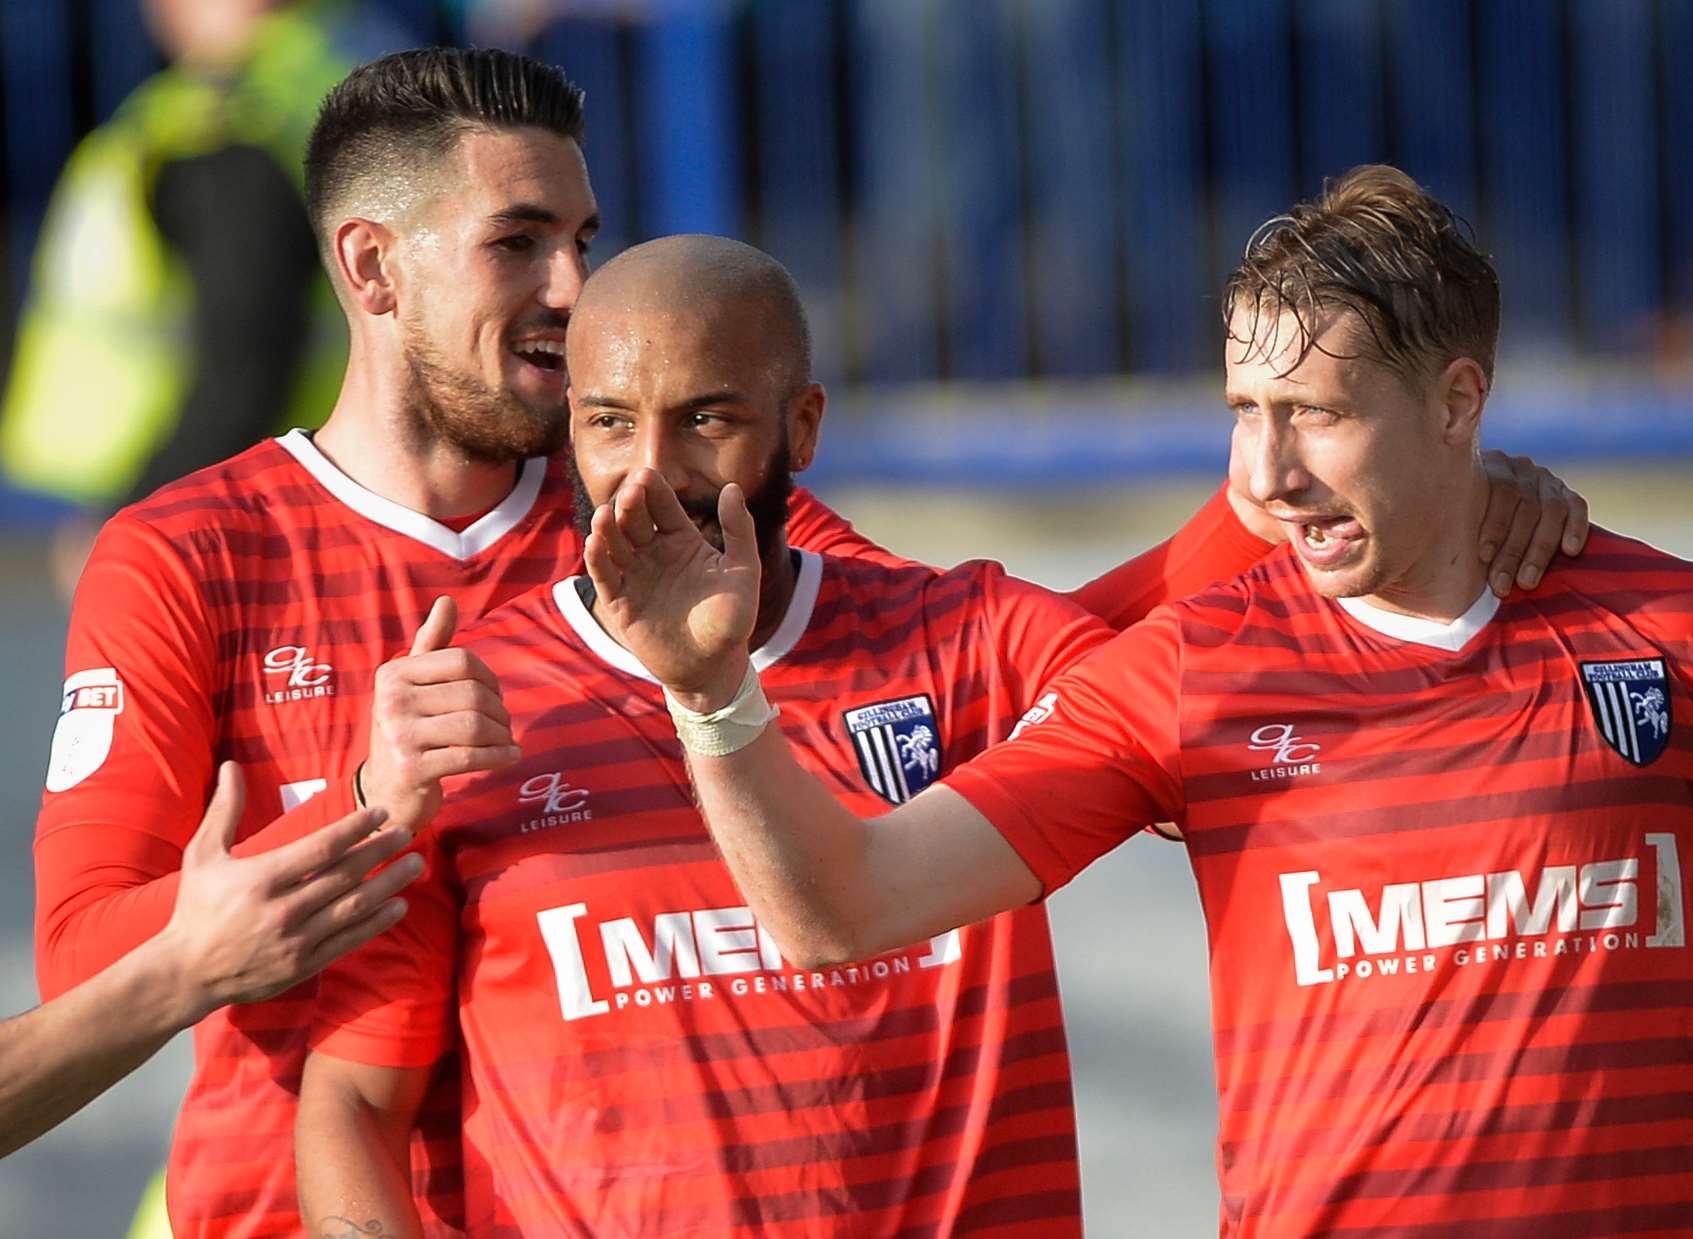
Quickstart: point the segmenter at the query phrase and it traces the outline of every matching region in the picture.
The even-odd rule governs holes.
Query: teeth
[[[1306,526],[1307,536],[1307,540],[1314,545],[1321,545],[1327,541],[1327,537],[1325,532],[1321,527],[1313,525]]]
[[[515,351],[522,353],[539,353],[563,357],[565,350],[563,341],[547,340],[534,340],[520,343],[516,347]]]

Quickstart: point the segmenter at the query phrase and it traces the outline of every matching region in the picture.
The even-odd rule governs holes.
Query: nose
[[[1259,503],[1286,500],[1298,494],[1309,485],[1309,476],[1303,464],[1298,433],[1283,415],[1269,414],[1258,418],[1249,426],[1242,424],[1236,431],[1250,436],[1245,446],[1250,466],[1250,492]]]
[[[636,434],[634,467],[648,467],[658,472],[678,495],[682,493],[687,478],[676,439],[661,417],[643,420]]]
[[[547,307],[568,312],[573,308],[588,274],[586,256],[572,243],[562,247],[552,257],[548,265],[545,283],[541,291],[541,301]]]

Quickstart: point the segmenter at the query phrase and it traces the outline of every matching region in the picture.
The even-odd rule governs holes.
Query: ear
[[[826,393],[821,384],[812,383],[790,401],[787,409],[789,450],[792,467],[795,472],[803,472],[813,463],[820,438],[820,430],[826,406]]]
[[[1488,394],[1488,380],[1480,364],[1471,358],[1461,357],[1451,362],[1436,380],[1432,393],[1438,405],[1439,425],[1443,441],[1449,444],[1473,444],[1478,440],[1480,420]]]
[[[390,263],[396,240],[394,233],[386,225],[364,218],[348,218],[335,229],[333,253],[338,279],[348,291],[351,304],[373,317],[393,314],[397,304]]]

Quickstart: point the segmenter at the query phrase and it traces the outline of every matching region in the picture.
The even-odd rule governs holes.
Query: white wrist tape
[[[681,705],[665,690],[665,700],[681,743],[686,750],[699,755],[716,757],[729,755],[751,744],[780,713],[765,697],[760,680],[753,668],[749,665],[744,679],[733,699],[724,707],[708,713],[696,712]]]

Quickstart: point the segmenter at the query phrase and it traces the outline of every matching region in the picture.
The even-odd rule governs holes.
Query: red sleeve
[[[320,976],[310,1047],[333,1057],[379,1067],[416,1068],[431,1066],[456,1042],[456,981],[460,941],[460,901],[438,842],[449,822],[446,808],[414,847],[426,860],[426,872],[406,889],[407,913],[397,925],[326,969]]]
[[[942,780],[969,800],[1005,837],[1051,894],[1094,860],[1150,824],[1178,820],[1184,806],[1179,751],[1179,687],[1180,629],[1175,613],[1166,608],[1103,645],[1047,687],[1008,742],[992,747]]]
[[[858,533],[852,524],[824,504],[805,488],[795,488],[789,504],[788,539],[791,546],[821,554],[862,559],[889,568],[912,567],[915,562],[895,555]]]
[[[1100,619],[1065,596],[1004,573],[999,564],[984,565],[989,573],[987,599],[997,657],[1008,687],[1016,716],[1033,706],[1041,689],[1111,639],[1113,633]]]
[[[1248,570],[1274,547],[1245,527],[1228,501],[1226,482],[1173,537],[1070,593],[1070,597],[1117,629],[1126,628],[1147,616],[1157,606],[1189,596],[1217,582],[1226,582]]]
[[[164,927],[174,906],[182,849],[198,826],[212,785],[219,724],[215,708],[219,678],[216,640],[193,573],[165,539],[145,524],[119,516],[101,534],[77,591],[67,642],[65,685],[35,837],[37,982],[48,999],[98,972]],[[342,782],[242,840],[235,854],[246,855],[280,846],[351,810],[351,789]]]

